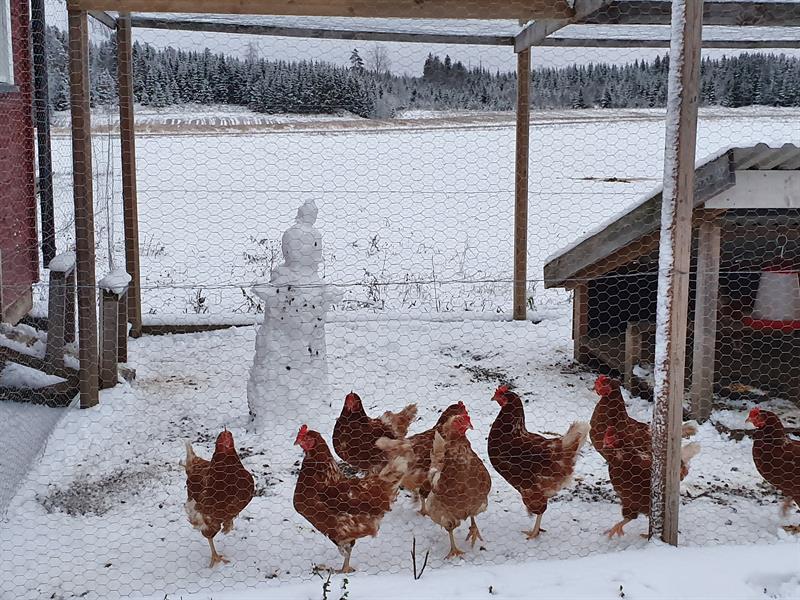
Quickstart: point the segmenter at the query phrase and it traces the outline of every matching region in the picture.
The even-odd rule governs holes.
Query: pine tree
[[[353,49],[349,59],[352,70],[360,73],[364,71],[365,69],[364,61],[359,54],[358,49]]]

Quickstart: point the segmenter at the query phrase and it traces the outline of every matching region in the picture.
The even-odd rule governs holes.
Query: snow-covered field
[[[44,457],[15,498],[0,534],[4,565],[19,576],[0,579],[0,598],[60,598],[171,597],[204,591],[216,598],[221,591],[258,586],[268,598],[286,583],[317,581],[312,566],[340,559],[334,546],[311,528],[292,508],[291,499],[300,452],[291,445],[303,417],[276,398],[274,427],[263,437],[248,434],[243,427],[247,414],[245,384],[254,342],[253,326],[213,333],[143,338],[132,342],[130,363],[138,368],[136,382],[105,392],[97,409],[67,412],[51,438]],[[385,320],[339,322],[328,325],[332,395],[308,421],[328,438],[345,394],[356,388],[370,413],[418,401],[421,415],[414,429],[423,429],[448,404],[463,399],[472,414],[475,427],[469,439],[485,459],[485,438],[497,409],[490,396],[499,381],[513,381],[525,395],[529,428],[544,432],[564,432],[573,419],[589,419],[596,397],[590,389],[594,375],[575,368],[570,357],[569,318],[560,311],[542,313],[542,322]],[[470,577],[469,581],[485,581],[471,568],[548,559],[568,559],[648,547],[638,534],[648,530],[644,518],[630,525],[625,539],[608,541],[601,533],[619,519],[620,510],[600,456],[588,446],[578,460],[575,483],[554,498],[542,523],[547,532],[535,541],[526,541],[520,530],[531,526],[516,492],[495,476],[488,511],[478,519],[485,542],[451,565],[442,559],[448,548],[446,533],[418,514],[412,499],[402,493],[376,538],[357,543],[352,560],[362,573],[399,575],[410,582],[410,544],[415,537],[420,561],[427,550],[431,555],[425,577]],[[800,556],[800,544],[780,527],[799,520],[798,511],[784,521],[779,517],[776,493],[763,483],[752,464],[749,438],[734,442],[707,423],[696,437],[704,447],[683,485],[681,543],[687,547],[786,543],[785,551]],[[218,543],[233,563],[212,571],[207,568],[207,543],[187,524],[183,511],[185,477],[179,463],[185,438],[194,440],[199,451],[208,455],[216,435],[225,425],[233,431],[247,467],[255,473],[258,495],[240,517],[236,530]],[[646,420],[650,404],[634,398],[629,404],[633,416]],[[755,553],[756,572],[774,573],[772,566]],[[743,403],[736,418],[742,427],[748,404]],[[788,415],[787,405],[773,400],[770,404]],[[620,585],[644,585],[648,582],[633,579]],[[287,597],[321,597],[292,592]],[[502,591],[503,578],[494,581]]]
[[[572,364],[571,313],[567,293],[542,291],[541,270],[546,257],[634,202],[660,182],[663,153],[663,114],[659,111],[572,111],[533,115],[529,231],[530,321],[508,322],[512,260],[514,123],[512,115],[412,114],[398,121],[352,123],[345,118],[316,117],[252,124],[248,113],[142,114],[145,132],[137,138],[139,206],[145,312],[152,321],[237,321],[245,326],[213,333],[143,338],[131,342],[129,361],[137,380],[102,393],[100,406],[87,411],[62,410],[39,462],[33,427],[0,413],[11,441],[25,447],[24,460],[35,462],[0,525],[0,561],[13,576],[0,578],[0,599],[85,598],[320,598],[323,590],[312,566],[339,560],[337,550],[294,512],[290,501],[301,453],[291,445],[302,420],[328,437],[345,394],[355,388],[372,414],[417,401],[421,415],[412,430],[424,429],[447,404],[463,399],[473,416],[472,444],[485,459],[485,439],[497,409],[490,396],[499,382],[513,382],[525,396],[529,428],[540,432],[563,433],[574,419],[588,420],[597,397],[590,389],[595,375]],[[402,494],[377,537],[357,543],[352,560],[362,573],[351,578],[351,598],[372,598],[386,585],[386,597],[412,597],[546,597],[799,597],[800,543],[781,526],[800,522],[800,512],[781,520],[776,496],[754,469],[749,438],[735,441],[714,426],[741,428],[751,402],[746,399],[722,407],[696,436],[703,447],[682,487],[681,550],[648,548],[645,519],[629,524],[625,539],[608,541],[602,534],[621,514],[601,458],[588,446],[579,459],[574,483],[551,502],[540,539],[527,542],[520,531],[531,526],[516,492],[495,476],[488,511],[478,519],[485,542],[454,563],[445,562],[447,534],[417,513],[410,497]],[[327,327],[331,389],[318,414],[302,415],[276,398],[274,427],[265,437],[247,433],[245,384],[253,353],[256,306],[246,290],[280,258],[280,234],[292,223],[297,206],[310,196],[317,201],[325,246],[324,276],[347,291]],[[256,476],[258,494],[219,547],[234,562],[212,571],[207,568],[207,542],[185,522],[185,475],[178,464],[187,438],[206,456],[223,426],[232,429],[246,465]],[[800,141],[800,110],[705,111],[700,126],[699,157],[731,144]],[[95,138],[98,276],[108,270],[108,253],[123,264],[118,149],[103,133]],[[68,244],[71,198],[68,138],[55,139],[59,225]],[[415,537],[420,560],[430,550],[429,568],[420,582],[412,582],[409,551]],[[797,427],[800,409],[773,398],[766,403]],[[628,408],[637,419],[649,419],[650,403],[633,397]],[[340,598],[341,579],[334,579],[329,598]]]
[[[381,309],[430,312],[507,310],[510,305],[514,183],[514,115],[417,114],[395,121],[347,120],[341,117],[273,117],[224,108],[215,115],[207,108],[180,116],[174,111],[143,111],[137,143],[140,232],[145,312],[158,314],[247,312],[257,310],[248,287],[280,259],[280,237],[305,199],[314,197],[321,211],[318,224],[325,238],[325,277],[347,289],[340,309]],[[545,258],[626,207],[661,182],[665,124],[661,110],[534,112],[531,137],[529,241],[529,284],[533,306],[564,300],[563,294],[544,293],[540,282]],[[699,158],[728,145],[772,141],[800,143],[800,110],[746,109],[704,111],[699,133]],[[120,265],[123,245],[119,154],[112,132],[95,135],[95,193],[99,276],[106,272],[109,245]],[[55,139],[60,240],[69,245],[72,209],[68,137]],[[211,126],[207,121],[264,119],[263,127]],[[291,130],[269,121],[292,120]],[[147,132],[170,125],[169,134]]]

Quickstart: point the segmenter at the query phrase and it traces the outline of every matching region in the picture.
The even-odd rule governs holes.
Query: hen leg
[[[419,514],[423,516],[427,516],[426,497],[425,495],[419,494],[420,505]]]
[[[794,502],[793,498],[787,497],[782,501],[781,506],[781,517],[787,517]]]
[[[535,523],[533,529],[529,531],[523,531],[524,534],[526,534],[528,540],[534,539],[539,536],[540,533],[544,531],[541,527],[542,514],[537,514]]]
[[[213,568],[219,563],[228,564],[230,561],[222,555],[217,552],[214,543],[213,537],[209,537],[208,540],[211,551],[211,560],[208,568]]]
[[[462,556],[465,553],[457,547],[456,542],[454,536],[454,529],[448,529],[448,531],[450,542],[450,550],[445,559],[448,559]]]
[[[353,547],[355,543],[351,543],[339,547],[340,552],[344,555],[344,561],[339,573],[346,574],[354,572],[355,570],[350,564],[350,560]]]
[[[471,522],[468,534],[465,541],[470,542],[473,548],[478,540],[483,541],[483,539],[480,533],[474,516],[471,516]]]
[[[624,535],[624,526],[633,520],[632,519],[626,518],[616,524],[610,529],[605,532],[609,539],[613,538],[616,534],[621,537]]]

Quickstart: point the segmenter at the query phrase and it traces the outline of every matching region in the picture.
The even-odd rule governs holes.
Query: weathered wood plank
[[[127,298],[127,318],[131,325],[131,336],[137,338],[142,335],[142,319],[139,228],[136,171],[135,125],[133,79],[132,40],[131,17],[127,14],[121,14],[118,19],[117,48],[120,125],[120,137],[125,255],[126,271],[131,277]]]
[[[514,233],[514,268],[513,303],[513,319],[518,320],[525,320],[527,316],[527,261],[529,161],[530,125],[530,77],[531,65],[529,48],[517,54],[517,91],[516,126],[515,194]]]
[[[636,366],[641,362],[642,346],[642,332],[639,322],[632,321],[627,323],[625,335],[625,352],[624,377],[624,385],[631,393],[635,395],[634,386],[634,371]]]
[[[709,26],[728,26],[795,27],[800,26],[800,3],[790,1],[776,2],[760,0],[746,1],[732,1],[716,2],[712,0],[706,0],[703,7],[702,24]],[[616,0],[602,11],[591,14],[581,22],[585,24],[669,25],[671,21],[671,2],[664,0]]]
[[[548,36],[572,23],[578,22],[609,4],[611,0],[576,0],[574,8],[574,15],[568,19],[539,19],[532,22],[519,33],[514,40],[515,50],[518,53],[533,46],[542,45]]]
[[[64,352],[66,343],[67,301],[67,295],[68,291],[66,279],[71,273],[51,271],[49,276],[48,295],[48,325],[45,355],[45,359],[57,369],[64,369]]]
[[[70,10],[68,14],[72,144],[74,212],[76,243],[80,378],[80,404],[83,409],[98,404],[98,357],[94,225],[92,178],[92,169],[88,42],[88,17],[86,12]]]
[[[118,358],[119,310],[120,296],[104,289],[101,293],[101,354],[99,378],[101,389],[107,389],[115,386],[118,381],[118,372],[117,368]]]
[[[562,286],[572,277],[639,239],[649,233],[658,231],[661,223],[661,206],[662,194],[658,193],[633,209],[600,231],[553,259],[544,266],[545,287],[549,288]],[[736,181],[732,161],[732,154],[730,152],[699,167],[693,178],[694,189],[691,195],[694,206],[702,205],[705,201],[734,186]]]
[[[555,37],[548,37],[534,45],[546,47],[587,48],[669,48],[670,40],[666,39],[630,38],[619,38],[609,37],[599,38]],[[722,39],[704,40],[702,45],[703,49],[791,49],[800,48],[800,39],[738,39]]]
[[[89,11],[89,16],[101,23],[107,27],[112,30],[116,30],[117,26],[117,22],[115,18],[111,15],[104,11]]]
[[[654,368],[653,457],[650,532],[668,544],[677,545],[680,490],[681,430],[685,372],[689,276],[692,228],[692,213],[697,199],[693,197],[695,186],[695,166],[703,8],[703,0],[675,0],[672,4],[672,22],[673,32],[670,56],[666,142],[660,245],[655,363]]]
[[[585,345],[585,342],[588,337],[589,330],[588,325],[588,283],[582,282],[575,287],[573,291],[573,356],[575,361],[582,364],[586,363],[589,359],[589,354]]]
[[[692,381],[690,394],[691,417],[703,421],[707,420],[711,414],[715,376],[716,341],[718,311],[721,229],[718,222],[708,221],[700,224],[698,232],[698,248],[692,365]]]
[[[133,13],[141,12],[200,13],[266,15],[397,18],[458,19],[521,19],[526,21],[536,19],[572,17],[574,13],[567,0],[475,0],[468,2],[460,0],[305,0],[290,2],[283,0],[192,0],[67,0],[68,8],[74,11],[83,10],[104,10]]]
[[[291,37],[309,39],[325,39],[443,44],[503,46],[514,46],[514,36],[465,35],[441,33],[390,32],[365,29],[320,28],[275,26],[240,23],[224,23],[211,21],[183,20],[131,16],[131,27],[138,28],[214,32],[268,36]]]

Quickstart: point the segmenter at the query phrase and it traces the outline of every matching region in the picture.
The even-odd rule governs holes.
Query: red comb
[[[509,390],[509,386],[505,384],[499,386],[496,391],[496,394],[504,394],[508,392]]]
[[[606,375],[604,374],[600,374],[602,375],[599,375],[596,381],[600,383],[604,383],[608,381],[609,381],[610,378]]]
[[[462,400],[457,403],[457,405],[466,415],[467,411],[467,410],[465,405]]]
[[[753,407],[749,413],[749,418],[753,418],[759,415],[761,411],[760,407]]]
[[[308,431],[308,426],[305,424],[303,424],[300,429],[297,435],[295,442],[295,444],[299,444],[303,439],[306,435]]]

